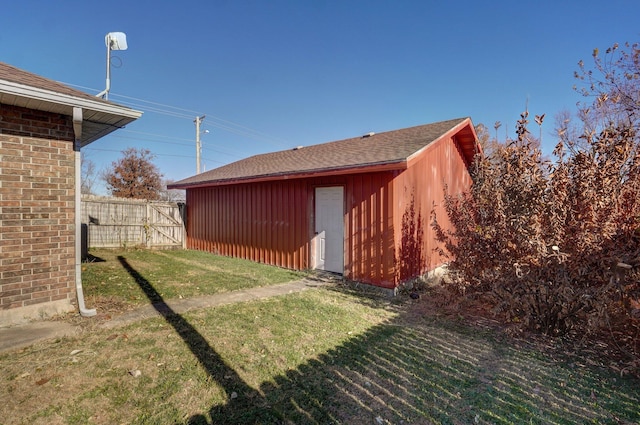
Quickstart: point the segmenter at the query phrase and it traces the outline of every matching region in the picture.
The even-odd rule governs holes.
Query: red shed
[[[170,188],[187,190],[187,247],[294,269],[320,269],[339,273],[350,279],[392,289],[405,280],[418,276],[443,264],[433,249],[437,246],[429,224],[431,211],[435,204],[439,219],[447,216],[442,209],[445,185],[453,193],[469,188],[471,181],[468,169],[476,153],[480,151],[475,130],[468,117],[321,144],[254,156],[202,173],[172,184]]]

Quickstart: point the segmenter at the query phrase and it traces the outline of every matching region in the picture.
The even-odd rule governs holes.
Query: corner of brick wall
[[[7,316],[15,317],[18,309],[26,311],[38,311],[41,316],[47,304],[55,306],[52,310],[71,309],[75,298],[75,220],[73,128],[71,117],[0,104],[0,326]]]

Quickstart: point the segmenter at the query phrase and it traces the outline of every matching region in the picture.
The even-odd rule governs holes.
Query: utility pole
[[[196,174],[200,174],[201,158],[201,152],[200,129],[200,125],[206,116],[202,115],[195,118],[194,122],[196,126]]]

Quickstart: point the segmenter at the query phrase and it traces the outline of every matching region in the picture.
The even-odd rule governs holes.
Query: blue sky
[[[614,43],[640,41],[640,4],[637,0],[520,2],[516,1],[323,1],[286,0],[256,1],[49,1],[22,0],[4,3],[0,12],[0,61],[95,94],[105,89],[105,35],[109,32],[126,32],[129,50],[114,53],[110,100],[145,112],[140,120],[82,149],[100,169],[107,167],[128,147],[148,148],[156,155],[155,163],[167,179],[179,180],[195,174],[195,116],[207,114],[203,124],[203,167],[207,170],[255,154],[353,137],[372,131],[379,132],[465,116],[492,129],[496,120],[503,123],[498,136],[512,135],[517,119],[527,103],[531,115],[547,113],[543,134],[543,150],[552,151],[554,116],[563,109],[573,112],[580,97],[572,89],[577,62],[582,58],[589,66],[593,48],[604,49]]]

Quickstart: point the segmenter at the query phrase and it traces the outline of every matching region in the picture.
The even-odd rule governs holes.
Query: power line
[[[112,134],[111,137],[116,138],[132,140],[146,141],[150,141],[156,143],[167,144],[181,146],[190,146],[193,144],[191,143],[173,142],[171,141],[157,140],[154,138],[143,137],[137,136],[130,136],[119,134]]]
[[[164,144],[174,145],[179,146],[193,146],[193,142],[188,139],[181,139],[177,138],[173,140],[184,140],[187,142],[177,142],[171,141],[157,140],[154,138],[135,136],[130,136],[119,134],[120,132],[116,134],[112,134],[111,137],[115,138],[131,140],[148,141],[155,143]],[[203,145],[202,149],[206,149],[210,151],[227,155],[238,158],[242,158],[244,156],[239,153],[234,153],[220,149]],[[135,133],[153,137],[158,136],[151,133],[139,132],[133,132]],[[170,138],[168,136],[159,136],[163,137]],[[122,129],[121,132],[128,130]]]
[[[113,96],[120,97],[127,99],[130,99],[158,106],[161,106],[173,109],[180,111],[182,111],[189,114],[190,115],[184,115],[191,118],[191,115],[195,114],[197,115],[202,113],[200,112],[195,111],[164,104],[163,104],[156,102],[149,101],[142,99],[127,96],[123,95],[115,95]]]
[[[177,157],[193,159],[194,156],[187,155],[173,154],[169,154],[153,153],[154,156]],[[111,152],[122,153],[122,151],[113,149],[96,148],[90,147],[85,147],[84,150]],[[219,161],[206,158],[203,158],[204,161],[218,163],[224,165],[228,163]]]
[[[289,145],[281,139],[273,138],[269,136],[254,130],[248,129],[245,131],[242,130],[243,127],[238,125],[239,129],[217,123],[208,123],[204,125],[214,127],[225,131],[250,138],[266,140],[272,144],[281,147],[286,147]]]
[[[131,130],[124,128],[119,130],[119,132],[125,132],[143,135],[152,137],[157,138],[163,138],[188,142],[193,142],[193,140],[189,138],[181,138],[159,134]]]
[[[213,148],[203,144],[202,146],[202,150],[206,150],[218,153],[222,153],[233,157],[239,158],[243,158],[246,156],[244,155],[239,155],[228,152],[215,148]]]
[[[198,114],[199,112],[156,102],[150,101],[143,99],[122,95],[111,92],[110,94],[112,98],[114,97],[133,100],[146,104],[158,106],[185,112],[183,115],[186,118],[190,119],[192,114]],[[62,84],[79,88],[86,90],[94,91],[98,91],[97,89],[93,88],[65,82],[59,82]],[[160,114],[162,112],[171,115],[176,115],[179,113],[169,111],[165,109],[156,108],[148,107],[144,107],[150,110],[157,110]],[[132,105],[137,105],[136,103],[132,102],[127,102]]]
[[[181,138],[146,132],[136,131],[123,128],[117,134],[113,134],[112,137],[150,141],[160,143],[172,144],[184,146],[193,146],[193,140],[188,138]],[[203,144],[202,148],[225,154],[239,158],[241,158],[246,155],[242,152],[230,150],[225,150],[218,148],[212,148]],[[129,137],[121,135],[122,132],[137,134],[144,136],[147,136],[147,138],[137,136],[135,137]],[[154,138],[163,138],[171,140],[175,140],[175,142],[169,142],[157,140]]]
[[[126,101],[120,102],[125,106],[141,109],[145,111],[187,120],[192,120],[194,115],[205,115],[200,112],[183,108],[124,95],[110,93],[112,98],[120,98],[134,101],[135,102]],[[287,147],[291,144],[283,139],[270,136],[262,132],[242,125],[210,114],[206,114],[209,119],[214,121],[208,121],[205,125],[211,126],[225,131],[250,138],[263,140],[280,147]],[[93,91],[98,91],[96,89],[69,83],[61,82],[66,85]]]

